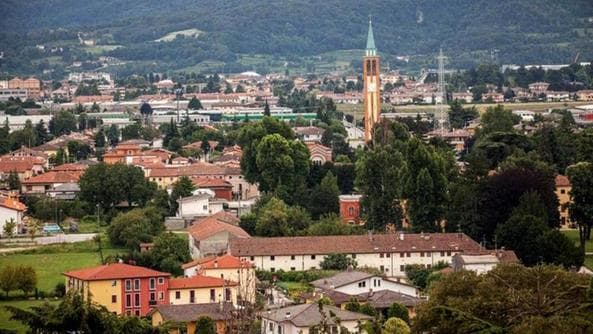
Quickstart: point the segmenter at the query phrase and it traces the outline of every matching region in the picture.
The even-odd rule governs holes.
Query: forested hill
[[[69,0],[2,0],[0,4],[1,19],[0,24],[0,47],[4,48],[12,42],[17,33],[29,33],[43,29],[63,28],[90,33],[99,41],[125,46],[117,56],[124,52],[134,57],[136,53],[146,53],[146,44],[171,32],[189,29],[197,29],[204,33],[186,43],[194,43],[196,48],[227,57],[231,54],[248,53],[283,55],[313,55],[332,50],[364,48],[368,16],[372,14],[375,30],[375,39],[381,52],[398,55],[418,55],[434,53],[440,47],[450,54],[460,54],[478,51],[487,53],[496,48],[501,61],[509,63],[552,62],[566,62],[579,51],[584,55],[593,56],[593,1],[589,0],[384,0],[366,1],[344,0],[229,0],[221,1],[189,0],[111,0],[91,1]],[[174,42],[166,47],[183,49]],[[165,57],[157,52],[153,57]]]

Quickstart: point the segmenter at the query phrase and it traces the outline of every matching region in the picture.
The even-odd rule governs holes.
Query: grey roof
[[[422,301],[422,299],[390,290],[382,290],[359,294],[357,299],[360,301],[365,301],[375,308],[386,308],[390,307],[394,303],[398,303],[408,307],[416,306],[418,304]]]
[[[231,318],[231,311],[234,309],[231,303],[225,303],[221,304],[217,303],[204,303],[202,304],[165,305],[159,305],[150,313],[152,314],[157,311],[160,313],[164,321],[190,322],[195,321],[202,316],[207,316],[214,320],[227,320]],[[221,305],[223,310],[221,312]]]
[[[364,272],[356,271],[344,271],[327,278],[324,278],[311,282],[312,285],[318,288],[326,289],[330,289],[339,287],[355,282],[368,278],[375,276],[375,275]]]
[[[290,322],[297,327],[310,327],[319,324],[322,319],[322,314],[317,303],[311,304],[302,304],[268,311],[261,313],[262,318],[268,319],[277,322]],[[331,313],[332,314],[341,321],[346,321],[369,320],[373,318],[364,314],[347,311],[334,306],[327,305],[323,305],[323,312],[326,316],[329,324],[334,324]]]
[[[48,192],[78,192],[80,191],[80,187],[78,183],[66,183],[55,186],[52,190],[48,190]]]
[[[367,38],[366,50],[371,51],[371,50],[376,52],[376,48],[374,38],[373,30],[372,26],[372,22],[373,21],[369,20],[369,26]]]

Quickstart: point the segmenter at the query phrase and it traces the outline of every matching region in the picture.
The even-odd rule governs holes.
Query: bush
[[[331,271],[319,270],[297,271],[290,271],[286,272],[282,270],[279,270],[273,273],[269,271],[260,270],[256,271],[257,278],[261,281],[271,281],[274,276],[280,281],[293,282],[309,282],[313,281],[333,275],[335,272]]]
[[[66,289],[65,284],[62,282],[60,282],[56,284],[56,285],[53,292],[55,297],[61,298],[65,295]]]
[[[320,265],[322,269],[327,270],[345,270],[351,266],[354,268],[357,266],[357,262],[353,259],[349,257],[345,254],[330,254],[325,256],[323,260],[321,261]]]
[[[393,303],[389,308],[387,311],[387,319],[392,318],[398,318],[403,320],[407,323],[409,323],[409,315],[408,311],[406,307],[398,303]]]

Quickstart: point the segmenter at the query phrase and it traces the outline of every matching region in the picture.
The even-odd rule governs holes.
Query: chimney
[[[214,268],[218,268],[218,262],[216,259],[214,262]]]
[[[369,241],[373,241],[373,234],[372,230],[368,230],[368,235]]]
[[[404,234],[405,233],[401,232],[399,234],[399,240],[402,240],[403,242],[404,238]]]
[[[351,264],[349,266],[348,264],[347,271],[348,272],[352,272],[354,268],[353,267]]]
[[[291,317],[291,312],[286,312],[286,315],[285,316],[287,319]]]

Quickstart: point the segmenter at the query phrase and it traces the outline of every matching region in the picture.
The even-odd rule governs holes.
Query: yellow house
[[[256,282],[257,280],[254,266],[249,261],[243,260],[229,254],[225,255],[200,259],[182,265],[185,276],[190,277],[198,275],[203,275],[213,277],[218,277],[238,283],[238,300],[242,299],[251,303],[255,303]]]
[[[237,283],[232,281],[221,278],[197,275],[199,276],[171,279],[169,282],[169,297],[170,303],[174,305],[210,303],[226,302],[237,303]]]
[[[559,201],[559,209],[561,225],[561,228],[569,228],[573,224],[571,220],[569,215],[568,206],[570,203],[570,197],[571,185],[569,180],[567,176],[561,175],[557,175],[555,179],[555,192],[557,197]]]
[[[214,320],[216,324],[216,334],[225,334],[227,330],[226,322],[232,319],[232,314],[233,306],[229,303],[207,303],[205,304],[167,305],[161,305],[156,308],[150,313],[152,325],[156,327],[166,323],[170,325],[169,334],[195,333],[197,320],[201,317],[208,317]]]
[[[66,291],[79,291],[84,299],[105,307],[108,311],[118,314],[145,316],[156,306],[162,304],[169,304],[167,291],[170,274],[138,266],[121,263],[115,263],[72,271],[64,273],[66,284]]]

